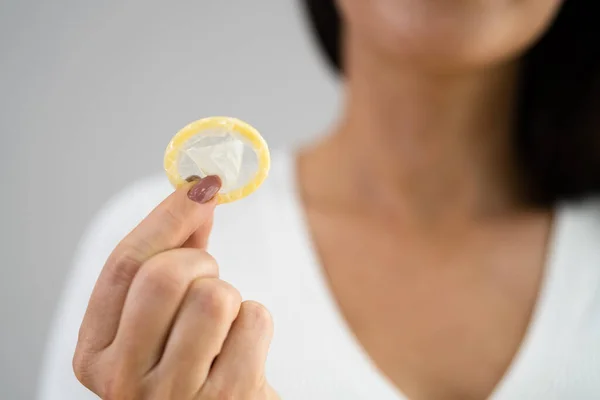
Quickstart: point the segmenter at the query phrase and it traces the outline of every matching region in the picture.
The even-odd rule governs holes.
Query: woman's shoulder
[[[549,306],[544,308],[548,311],[547,320],[552,328],[546,331],[569,331],[564,337],[577,337],[590,333],[592,328],[595,337],[600,334],[600,295],[600,226],[600,198],[589,198],[575,202],[570,202],[559,207],[556,215],[554,231],[548,254],[548,267],[546,273],[546,283],[541,295],[542,302]],[[591,325],[585,322],[595,321]]]
[[[590,256],[597,256],[600,263],[600,197],[593,197],[577,201],[573,201],[562,204],[558,209],[556,222],[557,228],[556,233],[557,237],[557,244],[563,244],[563,247],[571,248]]]
[[[553,236],[549,250],[550,265],[556,270],[556,274],[566,274],[561,279],[563,286],[572,283],[579,279],[594,285],[590,290],[600,290],[600,197],[595,197],[564,203],[558,207],[555,217]]]

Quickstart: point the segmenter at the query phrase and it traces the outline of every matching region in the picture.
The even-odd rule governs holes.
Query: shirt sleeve
[[[96,280],[106,260],[118,242],[156,206],[169,191],[168,185],[160,182],[146,180],[133,185],[118,195],[104,207],[92,222],[83,236],[77,249],[73,265],[70,271],[51,327],[41,368],[41,373],[36,400],[80,400],[97,399],[99,398],[83,386],[75,377],[72,366],[72,360],[77,341],[78,331],[86,309],[88,301]]]

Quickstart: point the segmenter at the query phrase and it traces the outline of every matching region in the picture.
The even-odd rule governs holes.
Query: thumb
[[[204,223],[200,225],[196,231],[186,240],[182,247],[192,248],[196,248],[205,250],[207,246],[209,237],[212,230],[214,215],[214,207],[216,204],[216,195],[222,184],[221,179],[215,175],[202,178],[195,176],[190,177],[186,180],[191,183],[188,187],[189,188],[187,196],[191,200],[201,204],[208,203],[213,206],[210,214],[207,218]]]

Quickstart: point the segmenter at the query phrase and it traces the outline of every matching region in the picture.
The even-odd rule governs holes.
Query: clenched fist
[[[218,177],[207,177],[176,191],[162,203],[113,250],[100,275],[93,292],[81,327],[73,364],[77,378],[89,389],[105,400],[204,400],[231,399],[274,400],[279,398],[264,379],[264,366],[273,329],[270,314],[262,305],[251,301],[242,302],[239,292],[229,284],[219,279],[218,264],[205,250],[212,223],[215,202],[212,198],[221,186]]]

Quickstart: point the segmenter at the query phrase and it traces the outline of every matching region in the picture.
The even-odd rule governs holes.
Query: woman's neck
[[[343,198],[348,206],[369,205],[389,215],[394,214],[435,220],[503,212],[517,204],[519,193],[512,148],[513,103],[518,68],[513,64],[453,74],[427,72],[376,58],[359,48],[349,48],[346,53],[346,102],[344,112],[335,133],[313,151],[315,163],[319,166],[323,186],[328,194],[317,195],[334,204]],[[309,184],[317,190],[318,182]]]

